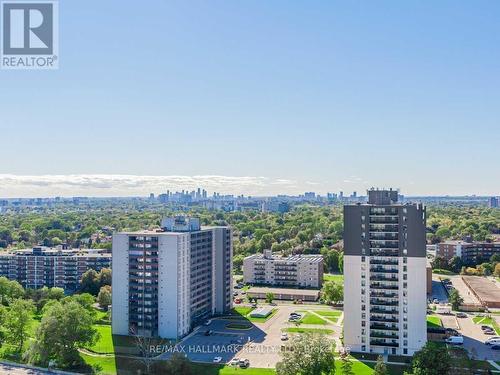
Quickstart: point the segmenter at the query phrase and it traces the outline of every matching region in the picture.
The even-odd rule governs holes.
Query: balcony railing
[[[399,272],[398,268],[393,268],[375,267],[371,267],[370,270],[371,272],[380,273],[397,273]]]
[[[394,290],[398,290],[398,288],[399,288],[397,284],[391,284],[375,283],[371,283],[370,286],[371,289],[381,289]]]
[[[393,324],[392,325],[386,324],[377,323],[373,323],[370,325],[370,329],[375,329],[389,331],[398,331],[399,329],[399,327],[397,325]]]
[[[399,343],[395,342],[388,342],[381,340],[370,340],[370,345],[379,346],[397,347],[399,347]]]
[[[370,276],[370,280],[375,281],[383,281],[398,282],[398,278],[396,277],[391,277],[378,274],[376,275],[372,275]]]
[[[395,339],[399,339],[399,335],[395,333],[392,333],[375,330],[371,330],[370,333],[370,337],[381,338]]]
[[[391,259],[393,260],[385,259],[377,259],[371,258],[370,260],[370,264],[377,265],[398,265],[398,259]]]
[[[399,315],[399,310],[395,309],[386,309],[388,310],[378,307],[371,307],[370,310],[371,313],[385,314],[388,315]]]
[[[374,299],[370,299],[370,303],[371,305],[390,306],[397,306],[399,305],[399,301],[395,300],[390,300]]]
[[[380,315],[373,315],[369,317],[371,322],[398,323],[399,321],[400,320],[396,317],[388,317]]]
[[[370,293],[370,297],[374,297],[391,298],[397,298],[399,297],[398,293],[393,293],[381,292],[371,291]]]

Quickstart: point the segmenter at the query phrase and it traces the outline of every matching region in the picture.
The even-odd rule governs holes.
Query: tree
[[[55,360],[58,366],[63,367],[69,367],[79,363],[79,357],[78,348],[94,344],[98,337],[98,333],[93,327],[93,320],[90,313],[75,300],[67,300],[67,302],[62,302],[54,301],[47,306],[36,334],[36,339],[30,348],[28,356],[31,363],[37,363],[46,366],[50,360]]]
[[[273,301],[275,297],[275,296],[272,292],[268,292],[267,294],[266,292],[266,302],[267,302],[271,304]]]
[[[289,350],[281,352],[282,359],[276,366],[277,375],[306,375],[329,374],[333,374],[335,370],[335,364],[334,351],[335,343],[323,334],[315,334],[307,332],[293,337],[291,341]]]
[[[341,357],[341,369],[342,375],[355,375],[352,368],[353,365],[351,360],[348,355]]]
[[[462,297],[460,296],[459,292],[455,289],[454,289],[450,292],[449,296],[449,300],[452,306],[452,309],[455,310],[459,310],[460,306],[461,305],[462,305],[464,301]]]
[[[20,353],[26,340],[28,337],[28,330],[31,322],[31,318],[34,308],[33,302],[29,300],[16,299],[11,303],[5,319],[4,326],[6,330],[6,334],[7,341],[17,346],[17,352]]]
[[[456,256],[455,256],[451,258],[448,263],[448,268],[452,271],[456,273],[459,273],[463,265],[462,259],[460,257]]]
[[[422,349],[414,354],[412,365],[413,375],[446,375],[450,373],[451,367],[451,358],[446,347],[440,346],[434,342],[428,341]]]
[[[12,300],[20,298],[24,296],[25,292],[23,288],[17,281],[13,281],[9,280],[5,277],[0,277],[0,302],[4,305],[8,305]]]
[[[334,281],[327,281],[323,286],[321,293],[323,300],[328,304],[332,303],[335,304],[342,302],[344,297],[343,292],[343,285]]]
[[[108,310],[109,304],[110,306],[112,302],[111,293],[111,286],[107,285],[101,287],[97,298],[97,302],[98,302],[100,306],[106,310]]]
[[[435,257],[431,264],[433,269],[446,269],[448,268],[448,264],[447,260],[443,257],[438,255],[438,256]]]
[[[383,360],[383,356],[379,355],[375,366],[373,375],[388,375],[388,372],[387,367]]]
[[[88,293],[95,296],[98,294],[100,286],[100,282],[98,273],[94,270],[92,269],[87,270],[82,276],[80,283],[80,291],[83,293]]]
[[[100,287],[108,285],[111,286],[112,278],[112,273],[111,269],[107,268],[102,268],[104,269],[101,269],[98,275],[98,278]]]
[[[495,266],[494,274],[496,277],[500,277],[500,263],[497,263]]]

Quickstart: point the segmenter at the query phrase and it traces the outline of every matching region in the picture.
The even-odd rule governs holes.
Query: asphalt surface
[[[29,369],[2,364],[0,364],[0,374],[17,375],[40,375],[53,374],[46,371]]]

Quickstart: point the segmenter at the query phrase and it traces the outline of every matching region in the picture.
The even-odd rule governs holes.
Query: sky
[[[364,193],[370,187],[395,187],[406,195],[500,195],[500,29],[498,1],[281,1],[176,1],[60,0],[60,42],[59,69],[55,71],[0,71],[0,197],[70,196],[75,195],[102,196],[139,195],[200,186],[225,193],[258,195],[337,191]]]

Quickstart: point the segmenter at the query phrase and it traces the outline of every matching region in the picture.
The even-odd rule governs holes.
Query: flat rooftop
[[[474,276],[462,276],[464,281],[474,292],[480,300],[484,303],[500,303],[500,289],[495,282],[488,279],[484,277]]]
[[[250,293],[264,293],[283,294],[287,294],[300,296],[304,296],[304,295],[317,297],[320,291],[315,289],[303,289],[285,288],[263,287],[252,287],[247,290],[247,294]]]
[[[254,259],[265,260],[278,261],[293,262],[297,262],[303,260],[310,262],[323,262],[323,256],[314,254],[297,255],[293,255],[285,257],[278,255],[270,255],[272,256],[261,254],[252,254],[244,259]]]

